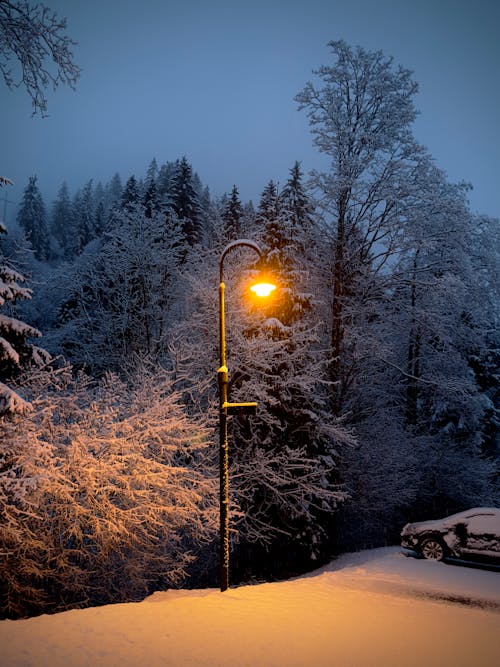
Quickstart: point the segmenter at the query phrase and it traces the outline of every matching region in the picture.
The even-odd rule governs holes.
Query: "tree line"
[[[258,400],[258,417],[231,417],[231,473],[232,576],[235,581],[282,577],[305,571],[345,550],[397,543],[402,524],[409,520],[436,517],[476,505],[498,505],[498,328],[499,220],[470,213],[466,185],[450,183],[412,133],[417,86],[410,73],[382,54],[331,41],[332,63],[320,68],[295,100],[309,118],[315,146],[329,158],[329,170],[304,176],[296,161],[284,186],[268,181],[256,206],[242,203],[236,186],[225,196],[213,198],[185,157],[159,166],[153,159],[143,179],[114,177],[104,185],[90,181],[72,196],[64,183],[48,215],[34,176],[28,183],[16,218],[24,236],[18,245],[4,237],[0,289],[1,506],[2,608],[6,616],[139,597],[160,586],[213,585],[217,579],[216,468],[218,260],[227,242],[242,237],[257,240],[266,252],[266,267],[257,266],[243,248],[228,256],[225,279],[228,286],[228,351],[231,400]],[[280,289],[266,305],[248,301],[247,286],[259,267],[274,274]],[[33,295],[16,267],[23,260],[33,275]],[[31,342],[42,331],[44,350]]]

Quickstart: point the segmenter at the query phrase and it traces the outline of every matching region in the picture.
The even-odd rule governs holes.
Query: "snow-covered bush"
[[[173,391],[170,377],[159,369],[152,373],[144,371],[131,386],[110,375],[95,387],[83,376],[73,381],[67,368],[31,377],[25,390],[33,392],[33,410],[22,418],[15,416],[0,421],[0,604],[2,615],[11,617],[92,604],[139,599],[152,590],[181,584],[199,546],[212,538],[216,524],[214,479],[206,460],[207,433],[202,423],[188,420]]]

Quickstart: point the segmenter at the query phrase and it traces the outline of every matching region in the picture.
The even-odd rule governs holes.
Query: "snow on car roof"
[[[483,515],[500,515],[500,509],[496,508],[476,507],[452,515],[444,518],[450,519],[463,517],[464,518],[471,518],[472,516]]]

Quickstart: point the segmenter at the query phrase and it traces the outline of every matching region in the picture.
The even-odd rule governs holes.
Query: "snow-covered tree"
[[[31,176],[24,191],[23,196],[17,216],[17,222],[24,232],[33,249],[35,258],[39,260],[48,260],[50,247],[45,208],[41,194],[37,184],[37,176]]]
[[[88,243],[96,236],[95,225],[95,209],[94,204],[92,180],[89,180],[85,185],[75,196],[72,209],[74,234],[73,242],[76,254],[80,254]]]
[[[59,18],[56,14],[43,4],[35,4],[25,1],[2,0],[0,4],[0,72],[6,85],[11,89],[22,85],[31,97],[34,114],[46,115],[47,105],[45,90],[48,86],[55,88],[61,84],[74,88],[80,73],[79,69],[74,63],[71,48],[75,43],[65,33],[67,20]],[[14,75],[10,64],[13,59],[18,62]]]
[[[281,206],[286,212],[294,233],[299,233],[311,227],[314,223],[313,215],[314,207],[312,201],[307,193],[302,179],[303,175],[300,167],[300,163],[296,161],[290,171],[290,175],[280,194],[280,200]]]
[[[494,269],[485,267],[484,254],[473,240],[474,234],[463,188],[448,184],[424,149],[415,142],[410,129],[416,112],[412,99],[417,89],[409,71],[394,66],[392,59],[338,42],[330,42],[336,63],[318,70],[320,85],[308,84],[296,99],[308,113],[315,144],[332,159],[329,173],[313,173],[312,180],[323,227],[323,248],[318,247],[317,262],[326,280],[323,302],[330,305],[331,380],[335,389],[331,408],[344,413],[357,438],[357,446],[346,450],[341,462],[342,474],[350,495],[340,526],[342,539],[349,548],[394,541],[405,518],[462,510],[468,505],[494,502],[492,461],[486,457],[482,434],[492,409],[489,397],[481,392],[471,360],[474,351],[487,346],[485,334],[490,331],[495,318],[485,316],[484,286],[479,288],[478,276],[491,285]]]
[[[164,207],[170,205],[170,195],[173,178],[178,164],[174,162],[168,162],[160,166],[156,180],[161,202]]]
[[[350,436],[335,420],[326,408],[327,403],[325,359],[318,349],[319,342],[317,313],[302,262],[300,240],[296,232],[294,215],[284,205],[275,185],[271,181],[264,190],[258,210],[256,222],[265,256],[264,268],[278,285],[275,297],[268,302],[257,305],[252,321],[241,329],[250,362],[241,360],[238,370],[242,377],[234,386],[235,393],[258,395],[263,404],[262,417],[251,434],[235,425],[236,447],[241,458],[255,473],[245,490],[248,495],[245,499],[248,517],[258,516],[258,522],[252,526],[252,518],[244,519],[251,539],[256,537],[255,527],[267,523],[269,532],[267,549],[275,562],[277,571],[305,567],[315,560],[325,558],[332,546],[330,529],[333,512],[344,496],[338,485],[339,452],[350,443]],[[291,470],[288,484],[302,490],[301,501],[291,495],[286,504],[280,496],[283,487],[268,484],[269,478],[259,476],[258,469],[253,467],[251,452],[264,450],[277,461],[287,457],[296,462],[303,456],[304,463],[299,465],[295,482]],[[310,474],[313,466],[318,490],[306,493],[303,486],[305,470]],[[258,538],[252,546],[247,543],[243,551],[255,552],[263,563],[266,558]],[[258,362],[255,371],[246,370],[256,358]]]
[[[53,238],[56,240],[60,250],[64,257],[71,256],[73,243],[72,238],[74,233],[73,226],[73,218],[71,202],[67,184],[64,181],[60,188],[56,199],[53,204],[50,225],[50,232]]]
[[[27,416],[0,422],[0,613],[4,618],[113,602],[139,600],[152,591],[184,583],[187,569],[205,543],[213,539],[216,526],[216,486],[207,447],[207,431],[204,421],[187,418],[169,376],[160,368],[143,369],[126,384],[110,374],[96,387],[82,376],[71,380],[70,368],[30,377],[24,389],[33,393],[33,411]]]
[[[417,435],[427,435],[431,440],[434,457],[427,457],[423,470],[431,466],[432,474],[426,473],[419,495],[423,506],[427,497],[431,509],[443,511],[459,509],[465,504],[480,504],[487,501],[491,482],[491,467],[482,458],[486,416],[491,403],[481,390],[471,360],[478,350],[488,348],[489,333],[497,316],[489,293],[484,291],[484,282],[488,274],[489,292],[494,289],[494,267],[486,261],[484,250],[478,242],[481,236],[467,207],[463,188],[448,185],[437,173],[426,201],[419,207],[413,227],[413,246],[406,263],[407,272],[406,309],[400,307],[400,321],[407,316],[404,356],[406,360],[405,395],[405,418],[407,426]],[[493,245],[497,235],[493,228],[489,231]]]
[[[160,211],[160,199],[157,187],[155,181],[152,179],[146,182],[146,189],[142,201],[146,217],[152,218],[153,213]]]
[[[160,358],[166,351],[166,334],[177,307],[176,299],[178,294],[177,273],[180,254],[183,248],[180,227],[172,215],[166,222],[165,215],[153,212],[150,217],[142,207],[129,204],[128,209],[114,212],[111,226],[101,239],[95,240],[70,271],[66,269],[57,281],[59,291],[59,327],[47,333],[51,346],[64,352],[71,361],[79,366],[84,365],[96,372],[107,370],[118,370],[126,366],[135,364],[140,357]]]
[[[191,246],[202,240],[202,222],[203,212],[200,204],[199,195],[195,187],[193,180],[194,179],[192,167],[184,156],[180,161],[178,161],[170,183],[169,198],[169,203],[179,220],[181,221],[183,233],[188,244]]]
[[[26,413],[30,408],[29,403],[8,384],[23,368],[44,364],[48,362],[49,356],[45,351],[29,342],[29,338],[37,338],[42,335],[38,330],[22,321],[14,316],[13,307],[18,300],[31,299],[31,290],[25,286],[26,278],[17,271],[3,256],[0,247],[0,416],[9,413]],[[8,179],[2,178],[0,182],[0,186],[11,183]],[[0,235],[7,233],[5,227],[0,223]]]
[[[224,219],[228,241],[232,241],[235,239],[240,238],[240,222],[243,214],[243,210],[236,185],[233,185],[233,189],[231,190],[231,194],[228,198],[224,208]]]
[[[357,341],[356,378],[344,399],[358,436],[358,446],[343,457],[344,476],[354,500],[348,504],[345,537],[348,548],[393,542],[398,536],[398,530],[408,518],[445,515],[472,506],[499,502],[495,492],[495,454],[484,443],[495,407],[480,385],[472,359],[479,350],[488,348],[488,337],[495,319],[491,290],[484,290],[485,282],[492,287],[495,270],[478,241],[481,236],[467,207],[463,187],[448,184],[443,174],[430,161],[418,180],[426,184],[408,215],[403,232],[406,246],[388,271],[377,280],[379,296],[376,300],[372,289],[365,305],[365,314],[350,326],[350,336]],[[491,230],[490,245],[496,234]]]
[[[233,577],[242,579],[258,574],[274,575],[306,567],[327,554],[329,538],[327,527],[333,510],[344,494],[336,483],[336,469],[339,450],[350,440],[345,430],[326,414],[323,389],[324,365],[314,349],[317,339],[314,320],[301,319],[300,308],[284,322],[277,318],[281,311],[278,294],[274,306],[262,307],[248,303],[247,290],[252,273],[253,257],[248,264],[250,271],[242,271],[243,249],[228,254],[225,263],[224,281],[231,289],[227,289],[227,340],[230,375],[230,401],[258,400],[258,415],[246,421],[231,417],[230,457],[231,522],[238,531],[239,542],[233,546]],[[216,295],[218,260],[227,239],[210,252],[200,253],[185,266],[186,294],[185,318],[173,329],[170,350],[178,386],[183,388],[192,410],[210,411],[216,416],[217,310]],[[293,286],[282,283],[291,303]],[[303,296],[298,289],[294,295],[304,310]]]
[[[105,229],[107,225],[106,218],[106,213],[104,203],[101,199],[97,204],[95,208],[94,220],[93,224],[94,232],[96,237],[101,236]]]
[[[312,174],[320,211],[331,234],[331,293],[330,332],[332,361],[331,375],[337,389],[333,403],[335,410],[341,408],[343,394],[351,380],[353,352],[352,343],[347,339],[348,324],[353,318],[354,296],[365,292],[372,276],[382,270],[398,243],[406,205],[410,201],[414,185],[413,172],[422,159],[422,151],[411,136],[410,125],[417,114],[412,99],[418,89],[409,71],[393,65],[391,58],[387,58],[380,52],[369,52],[359,47],[354,50],[342,41],[329,42],[335,59],[334,65],[321,67],[314,73],[319,76],[320,86],[308,83],[296,99],[309,116],[314,142],[320,151],[331,157],[330,172]]]
[[[145,182],[147,186],[148,185],[153,182],[157,181],[159,169],[157,163],[156,158],[153,158],[150,163],[147,170]]]
[[[105,208],[107,212],[111,211],[119,205],[122,196],[123,188],[120,176],[118,173],[115,173],[110,182],[106,185],[105,190]]]
[[[133,174],[127,181],[123,190],[120,201],[121,207],[127,211],[133,210],[135,206],[139,203],[140,197],[139,189],[136,178]]]

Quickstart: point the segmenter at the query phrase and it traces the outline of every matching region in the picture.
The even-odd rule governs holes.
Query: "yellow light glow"
[[[276,289],[276,285],[269,283],[258,283],[250,287],[250,290],[260,297],[267,297]]]

